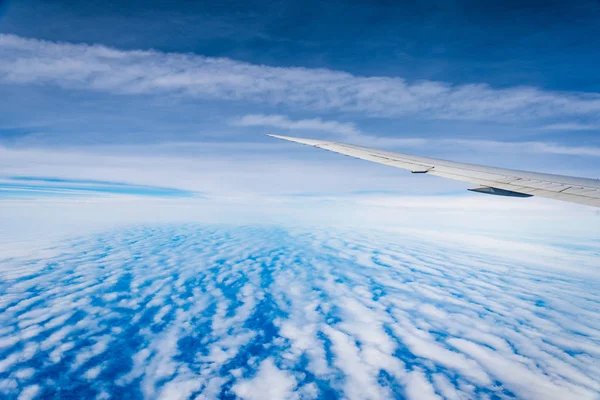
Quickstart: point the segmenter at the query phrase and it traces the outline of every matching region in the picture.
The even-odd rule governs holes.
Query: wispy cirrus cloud
[[[123,51],[102,46],[61,43],[22,38],[14,35],[0,35],[0,82],[9,83],[54,85],[64,88],[122,94],[169,94],[194,98],[241,101],[317,111],[353,112],[371,116],[414,116],[422,118],[486,120],[586,117],[596,118],[600,110],[600,94],[594,93],[560,92],[548,91],[532,87],[519,87],[496,89],[485,84],[454,85],[449,83],[430,81],[409,82],[401,78],[385,77],[362,77],[343,72],[323,69],[281,68],[250,64],[225,58],[213,58],[190,54],[166,53],[154,51]]]
[[[349,140],[356,144],[369,146],[414,147],[446,147],[450,146],[471,148],[480,150],[522,153],[521,152],[572,155],[600,157],[600,147],[590,146],[571,146],[557,143],[532,141],[514,142],[491,140],[450,138],[394,137],[384,137],[363,133],[356,124],[322,119],[292,119],[283,115],[249,114],[233,120],[232,124],[240,126],[261,126],[296,131],[315,131],[331,133],[344,140]]]
[[[0,197],[19,198],[24,198],[55,195],[60,196],[85,196],[108,195],[125,195],[159,197],[191,197],[196,195],[194,192],[175,188],[129,184],[118,182],[91,180],[72,179],[45,177],[18,176],[4,178],[0,177]]]
[[[284,115],[274,115],[250,114],[231,121],[232,124],[238,126],[260,126],[277,128],[291,130],[308,130],[328,132],[337,134],[350,136],[361,135],[361,133],[354,123],[342,122],[326,120],[319,118],[294,120]]]
[[[491,140],[446,139],[434,140],[427,140],[431,145],[448,146],[462,146],[475,149],[493,151],[497,151],[517,153],[539,153],[563,155],[589,156],[594,157],[600,157],[600,147],[590,146],[572,146],[549,142],[526,141],[520,142],[507,142]]]
[[[544,130],[553,131],[589,131],[600,130],[600,125],[595,124],[575,123],[557,123],[555,124],[549,124],[541,127],[540,129]]]

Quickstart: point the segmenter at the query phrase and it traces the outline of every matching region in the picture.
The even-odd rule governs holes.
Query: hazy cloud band
[[[551,92],[531,87],[496,89],[484,84],[453,85],[448,83],[428,81],[409,82],[401,78],[383,77],[361,77],[342,72],[323,69],[283,68],[255,65],[224,58],[213,58],[190,54],[165,53],[154,51],[125,51],[94,45],[59,43],[23,38],[12,35],[0,35],[0,82],[10,83],[55,85],[59,87],[122,94],[169,94],[201,99],[235,100],[315,111],[353,112],[371,116],[414,116],[428,118],[487,120],[586,117],[595,118],[600,110],[600,94]]]
[[[295,120],[283,115],[272,115],[250,114],[232,121],[232,125],[243,126],[260,126],[293,131],[316,131],[332,133],[344,140],[351,141],[356,144],[367,146],[421,147],[446,147],[450,146],[471,148],[483,151],[495,151],[538,153],[600,157],[600,148],[593,146],[570,146],[556,143],[531,141],[523,142],[513,142],[489,140],[450,138],[437,139],[417,137],[404,137],[400,138],[388,137],[379,137],[363,133],[355,124],[330,120],[324,120],[320,118]]]

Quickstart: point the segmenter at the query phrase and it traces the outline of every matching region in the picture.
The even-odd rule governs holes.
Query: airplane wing
[[[336,142],[290,137],[270,134],[271,137],[291,141],[327,150],[365,160],[408,170],[416,174],[427,174],[471,183],[478,186],[468,189],[475,192],[497,195],[516,197],[526,197],[537,196],[587,205],[600,208],[600,180],[531,172],[477,165],[416,156],[367,148]]]

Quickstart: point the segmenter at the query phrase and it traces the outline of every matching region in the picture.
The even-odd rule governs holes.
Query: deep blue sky
[[[0,25],[1,32],[42,39],[104,44],[124,49],[156,49],[173,52],[191,52],[211,56],[220,56],[269,65],[318,67],[342,70],[361,75],[401,76],[405,78],[449,81],[455,83],[484,82],[497,86],[531,85],[555,90],[600,91],[600,81],[597,77],[597,67],[600,63],[599,39],[600,35],[600,4],[597,0],[551,1],[316,1],[96,1],[10,1]]]

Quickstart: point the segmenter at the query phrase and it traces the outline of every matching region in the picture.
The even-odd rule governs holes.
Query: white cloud
[[[593,289],[598,277],[598,242],[551,236],[487,237],[482,234],[400,229],[386,230],[205,225],[187,224],[140,225],[62,241],[49,252],[29,244],[31,252],[2,258],[0,276],[5,285],[0,304],[13,304],[30,297],[33,309],[15,307],[0,314],[0,326],[17,327],[19,322],[46,314],[48,323],[36,325],[37,335],[26,337],[20,329],[4,329],[0,334],[6,345],[1,369],[13,380],[0,381],[0,396],[11,398],[47,367],[59,371],[66,381],[89,378],[89,389],[102,397],[110,393],[111,384],[101,379],[116,367],[131,366],[115,379],[120,391],[140,391],[145,398],[213,398],[231,392],[243,398],[319,398],[325,388],[339,398],[452,398],[461,400],[478,397],[519,398],[594,398],[600,391],[596,362],[598,354],[598,294]],[[4,272],[29,264],[41,264],[42,268],[30,270],[27,280]],[[63,318],[71,309],[77,309],[78,323]],[[41,341],[60,331],[44,348],[49,351],[38,351]],[[37,380],[42,392],[54,382]],[[131,308],[121,308],[121,299],[131,300]],[[120,293],[117,297],[102,298],[108,293]],[[581,274],[596,269],[596,274]]]
[[[462,149],[466,148],[493,152],[557,154],[600,157],[600,147],[590,146],[571,146],[548,142],[538,142],[534,141],[514,142],[476,139],[405,137],[384,137],[363,133],[355,124],[340,122],[332,120],[312,119],[304,119],[294,120],[282,115],[263,115],[249,114],[233,121],[234,124],[241,126],[261,126],[288,130],[317,131],[332,133],[342,140],[369,147],[382,146],[404,148],[423,148],[429,151],[433,148],[441,149],[450,147]]]
[[[4,357],[4,359],[0,360],[0,373],[4,373],[6,371],[19,361],[20,357],[21,356],[17,353],[13,353],[9,355]]]
[[[157,398],[161,400],[183,400],[191,398],[192,394],[200,389],[202,382],[200,377],[191,375],[187,376],[183,373],[175,379],[165,384]],[[222,384],[223,380],[214,377],[213,382],[218,384]],[[206,398],[216,398],[216,396],[210,396],[210,393],[206,393],[207,394]],[[155,397],[151,392],[147,398]],[[209,390],[204,391],[209,392]]]
[[[600,157],[600,147],[592,146],[572,146],[548,142],[524,141],[526,142],[507,142],[488,140],[443,139],[438,141],[432,141],[438,145],[465,146],[474,149],[491,151],[495,152],[526,153],[558,154],[565,155],[587,156]]]
[[[441,400],[441,397],[436,394],[429,380],[423,375],[422,371],[414,370],[408,374],[407,379],[406,392],[408,400]]]
[[[593,93],[574,93],[554,92],[528,87],[496,89],[484,84],[455,85],[430,81],[408,82],[400,78],[376,77],[359,77],[347,73],[322,69],[280,68],[249,64],[228,59],[151,51],[123,51],[100,46],[47,42],[4,34],[0,36],[0,81],[8,83],[56,85],[65,88],[125,94],[171,94],[199,98],[243,101],[319,111],[340,111],[382,116],[417,116],[425,118],[500,120],[585,116],[595,118],[600,110],[600,95]]]
[[[346,123],[335,121],[327,121],[320,118],[296,120],[289,119],[288,117],[281,115],[272,115],[250,114],[232,121],[233,124],[239,126],[266,126],[284,129],[295,130],[312,130],[329,132],[347,136],[359,135],[360,133],[354,123]]]
[[[525,145],[527,146],[531,146],[533,150],[542,153],[558,154],[571,155],[582,155],[589,156],[600,157],[600,147],[588,146],[572,146],[560,145],[551,143],[533,142],[526,142]]]
[[[418,330],[414,330],[410,332],[400,326],[396,326],[395,331],[413,354],[419,357],[423,357],[447,368],[455,369],[465,378],[477,383],[487,385],[491,384],[490,378],[481,368],[477,363],[463,354],[454,352],[439,344],[426,333]],[[430,316],[438,320],[439,316]],[[419,306],[419,311],[423,308]],[[445,315],[442,319],[446,319]]]
[[[40,385],[32,385],[24,388],[19,395],[18,400],[29,400],[34,399],[37,395],[40,389]]]
[[[98,338],[94,338],[95,342],[93,345],[88,348],[79,351],[72,366],[73,369],[77,369],[88,361],[92,358],[101,354],[107,350],[109,343],[114,339],[110,336],[106,335]]]
[[[97,152],[92,149],[15,149],[0,147],[0,167],[4,175],[15,176],[48,176],[64,178],[108,180],[145,185],[175,187],[209,194],[234,195],[242,193],[258,195],[272,193],[330,193],[338,191],[377,190],[387,190],[391,188],[403,188],[413,191],[418,190],[418,183],[401,181],[411,175],[399,170],[356,161],[350,164],[341,156],[332,162],[322,158],[323,154],[317,153],[311,163],[305,160],[312,155],[303,152],[294,156],[277,151],[279,143],[274,143],[273,152],[234,152],[229,155],[221,156],[210,153],[200,152],[184,156],[173,154],[120,154],[116,151]],[[457,186],[450,181],[445,180],[445,187]],[[374,168],[377,172],[375,180],[373,173]]]
[[[600,130],[600,126],[598,125],[578,123],[557,123],[555,124],[550,124],[540,127],[544,130],[567,131],[585,131]]]
[[[498,379],[502,381],[507,387],[515,392],[520,393],[524,398],[535,399],[553,399],[560,400],[572,398],[583,399],[593,399],[597,398],[596,394],[583,388],[572,385],[566,387],[555,383],[551,377],[545,376],[534,370],[532,371],[528,365],[513,359],[500,356],[493,351],[487,348],[462,339],[449,339],[449,343],[453,346],[469,355],[480,362],[486,369]]]
[[[22,368],[24,369],[17,370],[14,374],[14,376],[20,379],[24,379],[23,380],[31,378],[35,373],[35,369],[31,368]]]
[[[368,399],[383,399],[387,398],[391,395],[385,388],[380,386],[377,381],[379,370],[378,365],[369,363],[357,343],[357,339],[341,331],[325,325],[322,329],[327,335],[331,342],[332,350],[335,356],[334,361],[334,365],[343,372],[346,377],[344,387],[345,396],[351,400]],[[380,359],[385,357],[385,354],[377,354]]]
[[[296,386],[296,380],[291,374],[276,367],[272,359],[268,358],[262,362],[255,376],[250,379],[243,380],[237,383],[232,387],[232,391],[238,396],[243,399],[252,400],[261,400],[265,399],[280,400],[287,400],[293,398],[292,392]]]
[[[434,384],[438,391],[445,399],[452,400],[466,400],[467,398],[464,394],[455,388],[454,386],[446,376],[442,374],[433,374],[433,380]]]
[[[102,370],[103,369],[102,365],[98,365],[93,367],[92,367],[89,369],[84,373],[84,377],[89,380],[93,380],[96,379]]]

